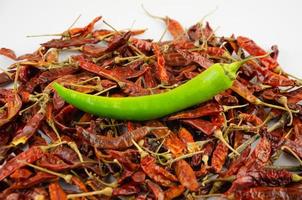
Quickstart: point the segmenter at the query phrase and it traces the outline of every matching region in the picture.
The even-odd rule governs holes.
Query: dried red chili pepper
[[[283,86],[293,86],[295,85],[295,81],[284,76],[270,71],[266,71],[265,73],[265,77],[263,81],[264,84],[270,85],[274,87]]]
[[[0,74],[0,86],[4,86],[9,84],[13,82],[12,77],[10,77],[7,73],[3,72],[1,73]]]
[[[78,63],[81,68],[89,72],[95,73],[101,76],[110,80],[116,80],[116,79],[115,75],[114,77],[110,70],[104,69],[97,65],[88,61],[82,56],[76,56],[72,58],[75,59]]]
[[[32,174],[33,173],[29,170],[25,168],[22,168],[18,169],[13,173],[10,176],[10,178],[18,180],[21,180],[28,179]]]
[[[195,41],[199,41],[197,40],[201,39],[201,34],[202,36],[201,30],[202,26],[201,28],[201,24],[198,23],[192,26],[188,29],[187,33],[190,39],[190,40]]]
[[[78,189],[79,189],[84,192],[88,192],[88,190],[86,186],[78,177],[74,176],[72,176],[71,180],[74,185],[78,187]]]
[[[153,180],[157,182],[159,184],[163,186],[170,187],[174,185],[177,180],[177,178],[172,174],[160,166],[156,164],[156,162],[155,158],[149,155],[145,156],[146,157],[141,158],[141,167],[146,174],[147,175]]]
[[[98,21],[102,19],[102,17],[100,16],[98,16],[92,20],[89,24],[84,27],[78,28],[73,28],[69,29],[62,34],[63,36],[66,35],[70,37],[85,37],[92,32],[95,25]]]
[[[189,28],[188,33],[189,36],[192,41],[197,41],[202,39],[207,40],[211,40],[212,38],[210,37],[214,36],[214,33],[208,22],[207,21],[204,27],[203,24],[199,23],[198,23],[194,25]]]
[[[156,82],[154,78],[153,77],[152,73],[151,68],[147,67],[145,68],[148,69],[144,74],[144,76],[143,74],[145,84],[145,88],[154,88],[156,86]]]
[[[201,119],[188,119],[184,120],[180,120],[183,122],[190,125],[195,128],[201,131],[205,134],[209,136],[213,134],[214,130],[216,130],[218,128],[217,125],[214,124],[208,121]]]
[[[168,31],[170,32],[174,39],[186,39],[186,33],[184,29],[179,22],[169,17],[165,17],[165,22],[167,26]]]
[[[247,161],[245,165],[248,167],[246,168],[257,168],[262,167],[269,161],[271,154],[271,144],[267,138],[266,137],[262,137],[256,147],[252,153],[250,157]]]
[[[133,183],[129,182],[131,183],[125,184],[123,185],[118,188],[114,188],[112,194],[114,196],[125,196],[137,194],[139,193],[141,189],[140,188],[137,184]]]
[[[6,48],[0,48],[0,55],[2,55],[13,60],[17,60],[17,57],[14,51],[10,49]]]
[[[132,180],[137,183],[143,183],[145,181],[146,175],[143,171],[138,171],[134,173],[131,177]]]
[[[1,181],[5,178],[10,175],[15,171],[27,165],[23,162],[32,163],[36,161],[41,158],[44,154],[43,150],[38,146],[34,146],[29,149],[19,154],[15,157],[11,159],[1,168],[0,175],[0,181]]]
[[[146,52],[150,52],[152,49],[152,43],[151,41],[135,38],[130,38],[130,40],[131,44],[132,44],[137,48],[142,51]]]
[[[252,114],[242,113],[238,115],[239,119],[241,119],[252,124],[256,126],[259,125],[261,125],[263,122],[260,118],[255,115]]]
[[[157,58],[157,62],[156,66],[158,74],[160,81],[164,84],[168,84],[169,82],[169,76],[166,69],[164,56],[163,55],[160,50],[160,48],[157,44],[153,43],[152,46],[153,51]]]
[[[185,50],[181,49],[177,49],[177,52],[181,54],[185,59],[191,62],[194,62],[198,64],[202,67],[206,69],[212,65],[213,63],[213,62],[206,58],[202,55],[196,52],[192,52]]]
[[[21,100],[18,94],[17,94],[12,90],[0,89],[0,103],[4,103],[7,105],[4,107],[8,108],[0,115],[0,127],[7,123],[18,113],[21,108],[22,104]]]
[[[68,126],[70,125],[68,125],[71,120],[71,119],[67,117],[70,116],[75,115],[78,110],[74,107],[72,105],[68,105],[61,109],[60,111],[56,116],[55,114],[54,121],[55,123],[61,131],[70,132],[74,132],[75,130],[76,129]]]
[[[149,180],[146,180],[147,185],[151,190],[154,195],[156,200],[164,200],[164,196],[165,198],[163,190],[155,183]]]
[[[138,152],[134,150],[129,149],[122,152],[113,150],[109,150],[105,151],[114,159],[117,159],[125,168],[131,171],[134,171],[138,169],[139,168],[139,164],[135,163],[134,161],[137,157],[138,156]]]
[[[192,134],[186,129],[182,127],[182,129],[181,127],[178,133],[178,136],[185,144],[194,142],[194,140]]]
[[[171,187],[165,191],[164,192],[165,198],[163,199],[167,200],[171,200],[182,195],[185,190],[185,187],[182,185],[177,185],[179,186],[175,186]]]
[[[19,145],[20,144],[25,144],[36,132],[45,116],[45,112],[46,111],[42,110],[38,112],[28,121],[28,122],[24,127],[17,132],[11,143],[12,144],[15,146]]]
[[[229,196],[232,198],[240,200],[257,200],[276,199],[299,199],[301,196],[301,189],[297,187],[256,187],[245,190],[236,192],[233,196]]]
[[[99,42],[99,40],[94,38],[74,38],[70,39],[63,40],[59,39],[54,39],[48,42],[42,44],[40,45],[46,48],[55,48],[60,49],[68,47],[77,47],[81,46],[85,44],[93,44]]]
[[[167,65],[177,67],[177,66],[182,67],[187,65],[191,63],[192,62],[186,59],[180,54],[176,52],[168,52],[170,53],[165,53],[164,56],[165,61]]]
[[[169,117],[168,116],[168,120],[186,119],[197,118],[205,116],[214,115],[219,113],[223,111],[223,109],[219,104],[211,102],[208,103],[204,104],[203,104],[196,108],[196,109],[185,111],[179,112],[176,114]]]
[[[286,139],[283,145],[283,146],[287,147],[292,151],[300,158],[302,159],[302,150],[301,143],[293,141],[292,140]]]
[[[231,106],[229,105],[237,105],[239,103],[238,99],[234,96],[228,93],[230,92],[227,91],[222,93],[221,93],[217,95],[214,97],[215,99],[219,104]]]
[[[240,36],[237,38],[238,45],[248,52],[250,54],[253,56],[259,56],[267,54],[267,52],[265,51],[260,47],[252,40],[246,37]],[[270,69],[273,69],[280,65],[278,63],[275,59],[274,59],[269,56],[267,57],[261,58],[259,59],[264,66]]]
[[[216,147],[213,153],[211,160],[211,165],[212,167],[216,173],[220,173],[222,169],[223,165],[224,165],[227,158],[228,152],[228,147],[224,144],[221,142],[219,142]]]
[[[81,49],[84,54],[89,55],[93,57],[97,57],[103,54],[106,49],[106,47],[102,47],[95,45],[86,45],[82,46],[82,49]]]
[[[112,40],[107,47],[105,51],[106,52],[111,52],[126,44],[128,41],[131,35],[131,32],[129,31],[125,33],[124,33],[120,35],[120,34],[114,36]]]
[[[254,96],[251,91],[246,88],[243,84],[236,80],[233,84],[232,89],[234,91],[242,97],[246,99],[249,102],[253,103],[257,101],[257,97]]]
[[[62,188],[59,184],[60,183],[55,182],[53,183],[52,183],[48,186],[50,198],[50,200],[67,200],[67,196],[63,189]]]
[[[214,149],[214,143],[210,142],[208,143],[206,143],[202,149],[203,153],[203,160],[204,164],[202,164],[199,170],[195,172],[195,173],[197,177],[204,176],[211,170],[211,166],[208,166],[208,163],[209,159],[211,156]]]
[[[25,197],[23,198],[28,199],[33,199],[42,198],[46,198],[48,197],[48,193],[46,189],[42,187],[39,187],[39,186],[32,189],[28,189],[30,190],[25,192]]]
[[[122,79],[123,80],[127,79],[131,79],[136,78],[141,76],[148,71],[149,67],[148,69],[147,67],[142,69],[138,71],[133,69],[129,67],[117,67],[113,69],[112,68],[111,73],[112,73],[116,76]]]
[[[43,157],[38,161],[38,165],[41,167],[54,171],[60,171],[77,168],[78,167],[85,166],[85,164],[82,164],[78,162],[73,162],[75,163],[69,164],[65,163],[62,159],[57,156],[53,154],[47,153],[45,153]]]
[[[131,132],[128,132],[118,137],[113,138],[115,137],[104,136],[94,135],[95,134],[89,132],[81,127],[77,127],[77,132],[83,136],[89,143],[95,147],[99,148],[108,149],[118,149],[120,150],[125,149],[133,145],[132,140],[137,141],[138,141],[144,137],[148,134],[149,134],[152,129],[152,128],[148,127],[144,127],[138,128]]]
[[[247,160],[251,150],[250,146],[248,146],[236,160],[234,159],[230,166],[228,168],[226,172],[222,174],[226,177],[231,176],[237,174],[237,173],[241,167],[245,165],[245,163]]]
[[[217,47],[209,47],[206,49],[206,53],[211,56],[218,57],[227,57],[229,56],[229,52],[228,54],[225,49]]]
[[[46,181],[50,181],[56,178],[56,176],[47,173],[41,172],[37,172],[35,175],[26,180],[21,181],[16,183],[12,185],[10,189],[19,189],[28,188],[43,182]]]
[[[30,188],[34,186],[44,182],[54,180],[52,179],[57,178],[53,175],[52,175],[42,172],[37,172],[35,175],[25,180],[15,182],[9,187],[0,193],[0,197],[1,199],[5,199],[10,194],[14,191],[16,191],[22,189]]]
[[[279,186],[277,185],[283,186],[287,185],[292,182],[298,181],[294,178],[293,174],[285,170],[262,169],[263,170],[255,171],[249,171],[245,174],[243,175],[237,176],[237,179],[233,182],[231,187],[227,192],[227,193],[231,193],[237,190],[240,190],[245,189],[250,187],[261,186]]]
[[[175,169],[177,177],[180,183],[184,186],[191,191],[195,191],[197,190],[199,186],[194,172],[190,165],[184,160],[180,160],[175,162]]]
[[[50,82],[62,76],[75,73],[76,71],[77,73],[77,68],[70,66],[66,66],[68,67],[63,67],[59,68],[51,69],[47,71],[43,72],[38,76],[31,79],[26,85],[26,91],[31,92],[33,92],[36,86],[37,87],[39,85],[45,84]]]
[[[289,92],[285,94],[283,94],[287,96],[287,100],[289,104],[296,104],[300,101],[302,100],[302,93],[301,95],[302,91],[301,93],[302,89],[300,88],[298,89],[297,89],[293,91]]]

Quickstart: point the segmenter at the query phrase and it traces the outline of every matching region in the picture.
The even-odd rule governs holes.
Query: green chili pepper
[[[236,73],[240,66],[250,59],[239,61],[237,61],[230,64],[224,64],[218,63],[214,64],[200,74],[179,87],[163,93],[151,95],[135,97],[107,97],[85,94],[68,89],[56,83],[52,84],[59,95],[66,101],[79,109],[89,113],[104,117],[125,120],[133,120],[140,121],[153,119],[162,117],[187,108],[206,101],[210,99],[219,93],[231,87],[234,79],[236,78]]]

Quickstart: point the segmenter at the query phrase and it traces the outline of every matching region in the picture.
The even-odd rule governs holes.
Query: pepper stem
[[[283,69],[279,66],[278,65],[275,69],[274,67],[274,72],[287,76],[292,78],[295,79],[295,80],[298,85],[302,85],[302,79],[299,78],[291,74],[289,74],[282,70]]]
[[[277,122],[267,129],[267,132],[271,132],[279,128],[284,126],[286,122],[287,117],[287,113],[286,113],[281,116],[281,117]]]
[[[264,102],[257,98],[255,102],[253,102],[257,105],[261,105],[277,109],[287,111],[289,111],[293,113],[297,113],[300,111],[296,110],[289,110],[284,107],[272,104],[271,104]]]
[[[209,179],[202,182],[202,185],[206,185],[206,184],[219,181],[219,182],[223,181],[221,182],[234,182],[232,181],[236,180],[236,176],[234,175],[230,176],[221,178]]]
[[[81,197],[85,197],[97,195],[104,195],[110,197],[112,196],[113,189],[109,187],[107,187],[101,190],[90,192],[75,194],[69,194],[67,195],[67,199],[72,199]]]
[[[242,65],[251,60],[256,59],[262,58],[266,57],[270,55],[270,53],[268,53],[260,56],[256,56],[248,57],[242,60],[233,62],[234,63],[226,64],[222,64],[223,69],[225,70],[226,74],[231,80],[235,80],[236,78],[236,74],[238,70],[239,70]]]
[[[298,182],[302,181],[302,177],[297,174],[292,174],[292,181],[294,182]]]
[[[223,136],[222,131],[218,129],[219,130],[215,130],[214,132],[214,136],[218,139],[224,144],[234,153],[237,155],[239,155],[241,154],[237,151],[231,146],[230,145],[225,139]]]
[[[287,126],[291,126],[293,121],[293,115],[289,107],[288,108],[288,104],[287,97],[285,96],[281,96],[278,100],[278,102],[284,105],[284,107],[287,111],[289,115],[290,120],[288,124],[287,125]]]
[[[202,141],[191,142],[187,143],[187,147],[188,151],[193,153],[194,151],[195,153],[197,148],[199,150],[202,149],[204,145],[212,141],[212,139],[207,139],[209,140],[200,140]]]
[[[237,149],[236,147],[236,151],[240,153],[244,151],[248,146],[256,141],[260,136],[261,135],[257,134],[255,135],[249,139],[245,142],[241,144]],[[235,157],[235,155],[233,152],[229,154],[228,157],[233,158]]]
[[[286,146],[282,146],[281,149],[281,150],[285,151],[283,150],[286,150],[292,154],[299,162],[302,167],[302,161],[298,155],[290,148]]]
[[[134,143],[134,145],[138,150],[140,154],[141,158],[143,158],[149,155],[149,154],[145,151],[132,139],[131,138],[133,145]]]
[[[243,105],[229,106],[223,105],[223,111],[226,112],[232,109],[240,108],[248,106],[250,104],[245,104]]]
[[[36,165],[34,165],[25,161],[19,160],[19,162],[23,163],[33,168],[43,172],[57,176],[65,180],[65,182],[70,183],[71,183],[72,176],[71,174],[67,174],[67,175],[52,171],[45,168],[40,167]]]
[[[223,194],[207,194],[205,195],[193,195],[193,198],[196,199],[207,199],[213,197],[219,197],[217,198],[221,197],[222,198],[226,196]]]
[[[167,164],[170,164],[170,166],[175,162],[183,159],[191,157],[198,154],[204,153],[204,151],[202,150],[200,151],[199,151],[191,153],[185,154],[181,156],[177,157],[174,159],[167,162]]]

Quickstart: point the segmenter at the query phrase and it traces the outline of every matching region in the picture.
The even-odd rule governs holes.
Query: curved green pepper
[[[85,94],[68,89],[56,83],[52,84],[59,95],[67,102],[84,111],[95,115],[117,119],[126,120],[133,120],[140,121],[153,119],[162,117],[187,108],[206,101],[210,99],[219,93],[231,87],[234,79],[236,78],[236,73],[240,66],[248,60],[244,60],[231,63],[232,64],[222,64],[218,63],[214,64],[200,74],[179,87],[163,93],[145,96],[133,97],[107,97]]]

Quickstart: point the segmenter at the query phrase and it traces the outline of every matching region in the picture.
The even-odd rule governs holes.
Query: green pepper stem
[[[265,54],[260,56],[256,56],[248,57],[242,60],[234,62],[230,64],[222,65],[225,71],[226,71],[226,76],[227,74],[230,78],[230,79],[234,80],[236,78],[236,74],[238,70],[239,70],[242,65],[251,60],[262,58],[266,57],[270,55],[270,53]]]

